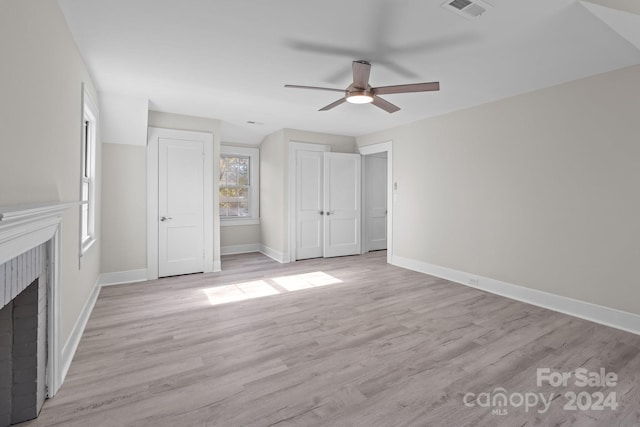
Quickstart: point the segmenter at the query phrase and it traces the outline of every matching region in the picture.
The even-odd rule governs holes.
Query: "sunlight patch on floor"
[[[342,280],[336,278],[326,273],[320,271],[309,273],[278,277],[270,279],[259,280],[215,287],[207,288],[203,290],[211,305],[217,305],[275,295],[310,288],[342,283]],[[274,285],[270,285],[267,281],[273,281]]]
[[[273,295],[281,293],[279,291],[264,281],[260,279],[259,281],[255,281],[209,288],[203,290],[212,305],[216,305]]]
[[[296,275],[286,276],[275,278],[272,280],[287,290],[292,291],[309,288],[334,284],[343,282],[342,281],[330,275],[323,272],[315,272]]]

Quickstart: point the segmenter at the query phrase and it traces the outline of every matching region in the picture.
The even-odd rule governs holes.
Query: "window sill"
[[[223,226],[233,226],[252,225],[256,225],[260,224],[260,219],[258,218],[239,218],[227,219],[221,218],[220,225]]]

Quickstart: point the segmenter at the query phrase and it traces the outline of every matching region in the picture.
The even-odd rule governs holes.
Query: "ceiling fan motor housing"
[[[352,85],[347,89],[346,94],[346,100],[351,103],[357,104],[361,104],[368,103],[372,102],[374,97],[374,92],[370,86],[366,89],[357,88]]]

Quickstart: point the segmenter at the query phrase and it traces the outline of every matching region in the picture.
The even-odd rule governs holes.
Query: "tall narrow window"
[[[80,197],[82,203],[80,209],[80,254],[83,255],[95,241],[95,179],[97,124],[97,108],[85,88],[83,87],[82,129],[81,140],[81,180]]]
[[[259,175],[258,170],[259,152],[257,148],[222,146],[219,164],[220,181],[219,196],[220,217],[223,225],[257,223],[259,215]]]
[[[220,161],[220,215],[224,217],[245,218],[250,216],[250,201],[249,196],[251,192],[251,179],[250,168],[251,160],[249,156],[229,155],[222,155]]]

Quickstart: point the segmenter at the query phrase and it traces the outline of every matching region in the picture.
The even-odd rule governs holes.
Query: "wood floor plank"
[[[24,426],[341,426],[524,426],[549,425],[640,426],[640,336],[617,330],[386,264],[386,251],[359,256],[309,260],[282,265],[260,254],[223,256],[223,273],[188,275],[102,289],[66,379],[57,396],[47,401],[38,419],[28,422]],[[502,387],[508,392],[557,393],[546,413],[522,407],[509,407],[508,415],[493,415],[491,408],[464,405],[465,394],[490,392]],[[559,372],[572,372],[581,367],[597,372],[601,367],[620,375],[616,387],[536,386],[537,368],[549,368]],[[616,392],[618,409],[565,411],[566,399],[561,392]]]

